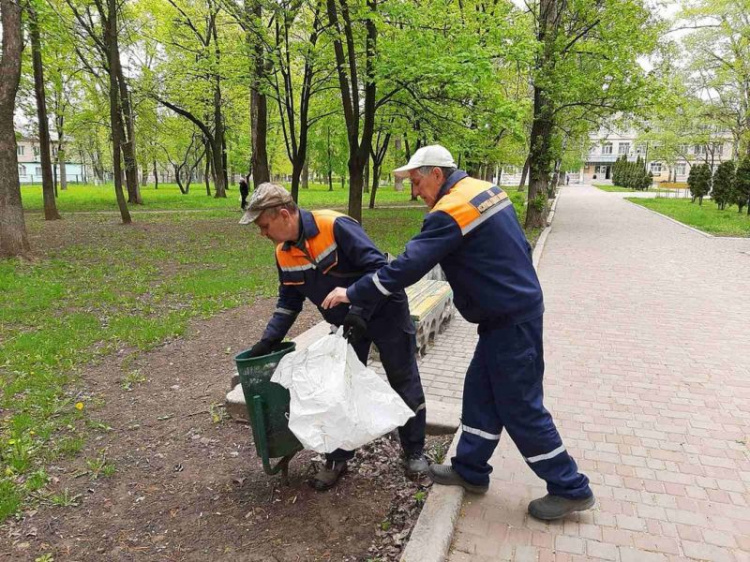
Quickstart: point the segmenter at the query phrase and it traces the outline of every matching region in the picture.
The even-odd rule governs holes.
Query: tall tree
[[[115,103],[115,113],[110,109],[110,123],[112,134],[112,144],[117,144],[117,151],[113,151],[113,166],[116,195],[123,223],[128,224],[131,220],[127,206],[121,202],[122,178],[122,160],[125,160],[125,172],[128,195],[128,202],[135,204],[142,203],[138,182],[133,117],[130,101],[129,89],[125,79],[120,59],[119,26],[120,8],[117,2],[112,3],[108,0],[93,0],[92,4],[79,5],[76,0],[65,0],[74,18],[73,33],[80,43],[76,43],[75,50],[81,63],[108,91],[109,104]],[[107,77],[101,76],[102,69]]]
[[[161,59],[155,79],[149,85],[153,97],[168,108],[200,128],[205,138],[214,182],[214,196],[218,198],[226,197],[227,163],[222,69],[223,54],[218,31],[223,11],[218,2],[214,0],[191,2],[184,0],[168,0],[168,6],[158,3],[152,4],[151,13],[156,21],[154,25],[160,44]]]
[[[750,42],[747,37],[750,26],[750,8],[746,1],[715,0],[695,0],[688,3],[678,17],[678,24],[693,29],[684,39],[688,61],[687,69],[689,82],[698,98],[702,101],[714,119],[720,122],[723,130],[731,132],[737,153],[741,158],[750,155]]]
[[[620,112],[645,113],[653,98],[653,92],[660,86],[648,79],[637,58],[654,51],[661,27],[660,22],[648,9],[643,0],[624,0],[616,2],[591,2],[587,0],[540,0],[531,6],[538,44],[537,55],[533,70],[533,117],[530,140],[529,187],[529,207],[526,219],[526,228],[543,226],[546,218],[548,190],[553,163],[556,159],[552,139],[560,124],[579,119],[587,121],[597,128],[608,118]]]
[[[105,49],[108,55],[109,98],[110,104],[110,118],[112,125],[112,140],[113,170],[116,196],[123,224],[128,224],[132,222],[122,187],[122,178],[121,155],[123,151],[123,141],[125,137],[125,128],[123,122],[121,100],[122,89],[118,85],[120,74],[117,70],[119,66],[118,13],[117,0],[107,0],[107,11],[104,20],[104,33]],[[101,14],[104,18],[103,6]]]
[[[37,113],[40,154],[42,173],[42,184],[45,220],[57,220],[61,218],[56,207],[55,194],[55,187],[53,181],[51,154],[51,148],[45,89],[44,67],[42,57],[41,35],[39,25],[39,16],[33,0],[27,4],[32,52],[32,57],[34,80],[34,85]]]
[[[9,257],[27,254],[30,250],[23,212],[18,171],[17,148],[14,124],[14,112],[21,71],[21,55],[23,47],[21,21],[21,9],[18,3],[12,0],[0,0],[0,20],[2,24],[2,56],[0,60],[0,142],[0,257]]]
[[[378,32],[374,19],[377,15],[377,0],[366,0],[366,7],[356,6],[358,18],[364,21],[365,33],[364,60],[357,56],[358,45],[355,40],[358,31],[355,27],[357,20],[352,17],[349,0],[326,0],[328,16],[333,38],[335,56],[347,133],[349,152],[348,168],[349,174],[349,191],[348,214],[356,220],[361,222],[364,173],[369,157],[371,143],[374,129],[377,87],[375,77],[375,64]],[[360,101],[360,93],[364,90],[364,100]]]
[[[273,18],[274,42],[269,47],[273,54],[273,72],[265,73],[270,82],[272,94],[277,101],[281,126],[288,157],[292,165],[291,195],[297,202],[301,175],[307,161],[309,128],[326,114],[311,117],[310,112],[312,98],[320,89],[327,86],[328,72],[318,64],[317,46],[323,25],[320,16],[321,4],[316,1],[308,14],[305,3],[279,6]],[[301,67],[301,85],[295,71]],[[298,37],[303,34],[309,37],[305,43]],[[293,29],[296,21],[299,25],[299,30]]]

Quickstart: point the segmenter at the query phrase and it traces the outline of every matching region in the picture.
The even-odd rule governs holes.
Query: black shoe
[[[421,453],[414,453],[407,456],[405,460],[406,470],[407,476],[417,475],[418,474],[427,472],[429,468],[429,464],[427,459],[424,454],[420,452]]]
[[[325,491],[335,486],[339,479],[347,470],[347,461],[335,461],[327,460],[315,476],[310,482],[310,486],[319,491]]]
[[[434,483],[450,486],[460,486],[470,492],[478,494],[483,494],[488,491],[489,485],[475,485],[468,482],[462,477],[449,465],[442,465],[434,464],[430,466],[429,473]]]
[[[534,500],[529,503],[528,510],[529,514],[536,519],[545,520],[554,520],[562,518],[571,513],[578,511],[584,511],[594,506],[595,502],[595,497],[593,493],[588,497],[581,499],[570,499],[559,496],[549,494],[541,498]]]

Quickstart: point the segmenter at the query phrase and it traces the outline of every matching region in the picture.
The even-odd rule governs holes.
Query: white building
[[[671,164],[659,158],[658,142],[652,141],[638,141],[638,135],[636,131],[621,132],[601,130],[590,136],[591,145],[581,172],[585,182],[598,181],[606,182],[611,180],[612,166],[617,159],[626,154],[628,161],[635,161],[640,157],[646,164],[648,170],[652,173],[655,182],[666,181],[686,182],[692,164],[709,162],[714,169],[722,162],[732,158],[733,148],[731,137],[708,144],[682,144],[676,147],[678,155]]]
[[[29,184],[33,183],[40,184],[42,181],[42,169],[39,144],[37,139],[23,137],[17,140],[17,150],[19,178],[21,184]],[[67,182],[72,183],[82,183],[86,181],[86,172],[84,166],[76,162],[66,162],[65,166],[66,178]],[[59,182],[60,174],[60,169],[56,162],[57,150],[53,145],[51,158],[54,168],[53,174],[56,174]]]

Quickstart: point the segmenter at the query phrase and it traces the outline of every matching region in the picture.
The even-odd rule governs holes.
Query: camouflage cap
[[[293,202],[292,196],[283,186],[267,182],[259,185],[252,194],[248,207],[238,224],[250,224],[256,221],[260,214],[265,210],[284,205]]]

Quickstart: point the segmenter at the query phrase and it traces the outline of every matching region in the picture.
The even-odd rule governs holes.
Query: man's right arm
[[[262,340],[277,342],[282,340],[296,320],[303,307],[305,296],[293,286],[280,284],[279,289],[279,297],[277,302],[277,306],[263,334]]]
[[[363,277],[347,289],[346,294],[351,303],[358,306],[371,306],[395,292],[416,283],[446,256],[457,249],[463,241],[463,235],[461,229],[455,219],[446,213],[439,211],[429,214],[425,219],[422,231],[407,243],[404,253],[391,263],[381,268],[374,274]]]

